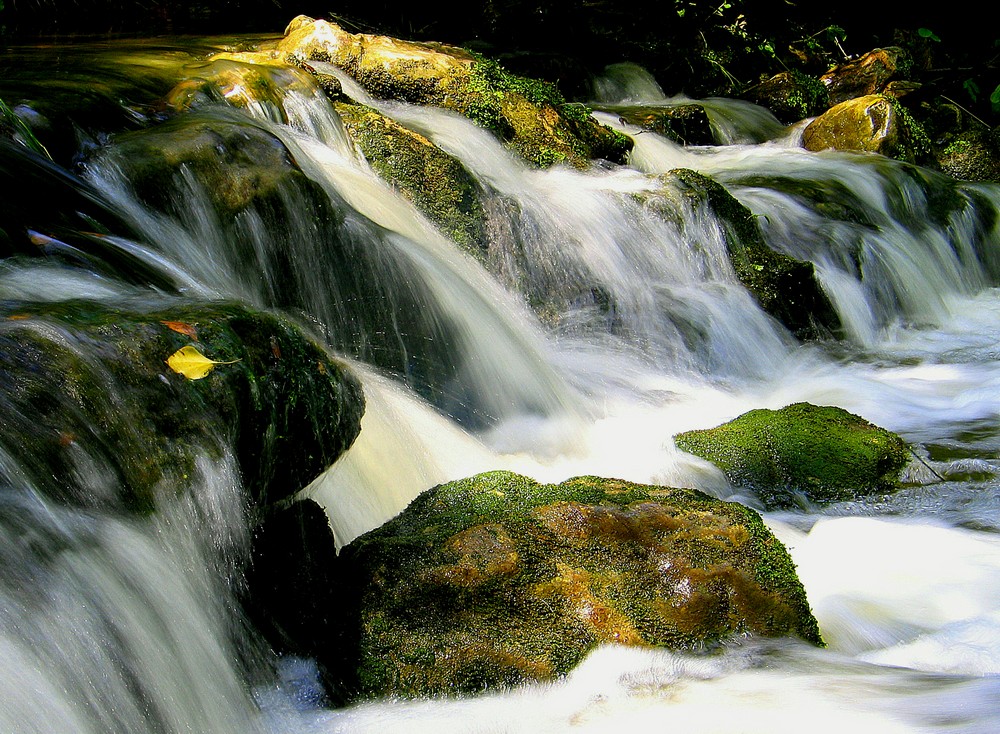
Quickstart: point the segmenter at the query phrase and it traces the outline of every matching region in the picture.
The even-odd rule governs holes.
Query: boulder
[[[595,646],[606,643],[701,651],[737,635],[798,636],[815,644],[823,644],[787,551],[751,509],[691,490],[640,485],[613,479],[580,477],[551,486],[508,472],[492,472],[445,484],[424,492],[399,516],[343,548],[340,557],[343,587],[358,604],[347,611],[341,662],[347,686],[359,696],[416,696],[456,694],[547,680],[566,674]]]
[[[775,318],[801,339],[814,338],[839,329],[840,323],[832,304],[817,281],[812,263],[798,260],[768,248],[753,213],[733,197],[721,184],[697,172],[686,169],[676,169],[668,174],[666,181],[679,189],[693,206],[707,206],[723,224],[729,258],[739,280],[751,293],[764,311]]]
[[[930,152],[930,143],[923,129],[894,97],[882,95],[868,95],[837,104],[809,124],[803,131],[802,146],[811,151],[834,150],[878,153],[886,156],[911,163],[927,162]]]
[[[328,21],[299,17],[290,24],[283,39],[261,49],[263,53],[302,65],[312,61],[329,62],[345,70],[374,97],[425,105],[436,105],[459,112],[495,133],[515,152],[534,165],[547,166],[561,161],[584,168],[593,157],[623,163],[633,144],[628,137],[594,121],[585,107],[568,103],[552,84],[510,74],[497,63],[458,47],[432,43],[417,43],[384,36],[349,33]]]
[[[900,474],[909,459],[907,446],[900,437],[840,408],[797,403],[777,410],[757,409],[715,428],[680,433],[673,438],[679,448],[708,460],[720,468],[734,485],[752,490],[769,509],[794,507],[803,500],[821,504],[852,499],[898,488]]]
[[[830,97],[826,86],[816,78],[794,70],[779,73],[747,90],[743,96],[750,101],[770,109],[779,120],[786,124],[790,124],[808,117],[816,116],[830,107]]]
[[[4,419],[0,427],[0,445],[22,447],[19,470],[41,492],[54,500],[80,506],[144,513],[154,510],[164,498],[187,490],[200,459],[217,460],[225,453],[233,455],[251,504],[265,507],[300,490],[350,446],[359,431],[364,402],[361,387],[350,372],[292,324],[276,316],[235,305],[178,306],[155,312],[125,312],[81,300],[49,305],[5,304],[0,312],[0,405]],[[183,348],[198,350],[188,365],[209,370],[204,376],[182,371],[185,363],[170,359]],[[107,477],[96,470],[110,466],[115,475]]]
[[[406,197],[448,236],[464,248],[474,252],[484,246],[485,219],[478,185],[457,159],[447,154],[423,136],[406,128],[367,106],[343,102],[334,104],[348,134],[374,171]]]
[[[1000,182],[1000,128],[990,129],[984,125],[979,125],[948,135],[944,144],[935,148],[935,157],[938,165],[943,172],[957,179],[969,181],[981,181]]]
[[[900,47],[892,46],[884,48],[875,49],[858,58],[835,67],[821,76],[820,80],[827,88],[831,105],[836,105],[851,99],[882,93],[891,81],[904,80],[911,74],[913,63],[908,52]]]

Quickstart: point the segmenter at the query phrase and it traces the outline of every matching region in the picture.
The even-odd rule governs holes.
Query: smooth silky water
[[[597,650],[565,680],[458,700],[376,701],[341,710],[325,709],[310,660],[272,661],[233,603],[247,538],[238,477],[226,460],[199,463],[197,501],[179,501],[150,521],[60,508],[40,500],[19,468],[18,446],[0,446],[0,554],[1,729],[14,732],[604,732],[613,730],[707,732],[996,732],[1000,724],[1000,328],[1000,235],[989,223],[1000,206],[1000,188],[964,186],[962,214],[932,217],[937,175],[870,156],[807,152],[762,109],[715,99],[708,106],[719,145],[685,149],[597,112],[600,119],[636,137],[629,167],[530,170],[474,124],[450,113],[370,100],[345,78],[344,89],[458,157],[483,189],[492,217],[489,270],[448,241],[400,195],[378,179],[351,147],[334,111],[305,74],[296,72],[280,108],[207,105],[190,114],[255,125],[280,139],[338,212],[337,231],[317,231],[309,202],[288,196],[280,223],[248,215],[222,222],[192,176],[177,177],[174,216],[148,210],[135,197],[113,138],[81,134],[84,156],[77,183],[139,234],[102,243],[134,257],[171,288],[34,259],[0,264],[0,299],[45,301],[84,298],[134,309],[225,298],[282,311],[328,341],[363,379],[368,407],[355,447],[303,492],[324,504],[341,545],[386,520],[428,486],[488,469],[510,468],[550,482],[585,473],[699,489],[760,508],[753,497],[735,491],[714,467],[673,447],[675,432],[719,424],[747,410],[802,401],[838,405],[901,434],[918,452],[911,484],[893,497],[764,515],[793,556],[829,647],[821,650],[792,640],[741,639],[708,656],[608,647]],[[680,166],[712,175],[755,213],[772,248],[812,262],[844,325],[843,338],[801,345],[755,305],[727,262],[721,227],[706,210],[681,204],[671,222],[642,204],[662,186],[657,176]],[[89,48],[76,71],[130,81],[125,96],[164,94],[171,79],[198,75],[206,43],[196,48]],[[673,104],[640,69],[616,68],[597,89],[599,104]],[[394,319],[416,303],[425,317],[404,327]],[[129,109],[152,126],[156,114],[135,104]],[[91,461],[95,488],[109,476]]]

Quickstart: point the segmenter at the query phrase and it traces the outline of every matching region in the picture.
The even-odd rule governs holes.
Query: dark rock
[[[815,78],[796,71],[784,71],[750,88],[743,96],[750,101],[770,109],[778,119],[787,125],[819,114],[830,107],[830,97],[825,85]]]
[[[704,106],[694,103],[659,107],[607,107],[607,111],[619,114],[624,121],[650,131],[663,135],[682,145],[712,145],[717,143],[713,134],[709,118]]]
[[[232,451],[249,498],[257,505],[268,505],[303,488],[351,445],[359,430],[364,397],[354,377],[288,321],[236,305],[181,306],[151,313],[124,312],[80,301],[54,305],[4,304],[0,314],[0,409],[5,418],[0,427],[0,444],[23,446],[20,470],[39,490],[53,499],[86,507],[122,508],[141,513],[152,511],[165,496],[186,491],[199,458],[216,459]],[[219,364],[203,379],[190,379],[168,366],[166,359],[187,345]],[[115,476],[94,476],[93,467],[110,466]]]
[[[755,217],[751,211],[740,203],[719,183],[703,175],[687,169],[678,169],[670,173],[670,178],[680,184],[683,192],[697,204],[707,205],[722,222],[725,229],[727,248],[732,266],[741,282],[753,295],[763,310],[785,325],[796,336],[803,339],[824,336],[840,328],[839,318],[815,276],[813,264],[773,251],[766,245]]]

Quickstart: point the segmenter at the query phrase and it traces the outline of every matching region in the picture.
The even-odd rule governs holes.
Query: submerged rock
[[[568,672],[595,646],[605,643],[701,650],[735,635],[798,636],[816,644],[823,644],[788,553],[752,510],[690,490],[639,485],[612,479],[582,477],[547,486],[508,472],[492,472],[445,484],[424,492],[398,517],[347,545],[340,554],[345,588],[358,602],[345,621],[343,662],[347,684],[360,696],[456,694],[550,679]]]
[[[840,408],[798,402],[778,410],[756,409],[716,428],[684,432],[674,437],[677,447],[708,460],[719,467],[734,485],[753,490],[768,509],[793,507],[804,496],[809,502],[824,503],[849,500],[898,487],[900,474],[909,458],[907,447],[900,437]]]
[[[877,153],[911,163],[926,162],[930,153],[930,145],[925,131],[895,98],[883,95],[869,95],[846,101],[836,105],[810,123],[803,131],[802,144],[809,151],[835,150]]]
[[[4,304],[0,312],[0,446],[22,446],[18,471],[50,498],[80,506],[148,512],[167,496],[185,491],[200,459],[214,460],[231,449],[250,501],[266,506],[301,489],[349,447],[359,431],[364,398],[356,378],[293,325],[279,317],[234,305],[182,306],[149,313],[124,312],[88,302],[74,301],[55,305]],[[166,361],[184,347],[195,347],[210,370],[203,378],[180,373]],[[113,467],[114,477],[99,474],[97,467]],[[194,357],[194,366],[207,366]]]

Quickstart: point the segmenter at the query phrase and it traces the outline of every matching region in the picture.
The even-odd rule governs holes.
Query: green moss
[[[692,650],[709,648],[736,634],[798,635],[819,645],[822,641],[789,557],[752,510],[738,504],[722,502],[694,490],[658,487],[596,477],[578,477],[557,485],[542,484],[509,472],[490,472],[436,487],[420,495],[401,515],[343,548],[344,586],[361,601],[346,621],[346,635],[358,645],[345,663],[346,684],[360,695],[429,695],[510,686],[566,674],[593,647],[604,642]]]
[[[469,251],[480,251],[485,245],[485,219],[476,182],[456,159],[446,154],[424,137],[405,128],[370,108],[359,104],[336,103],[335,107],[351,138],[374,171],[398,190],[454,241]]]
[[[897,436],[839,408],[797,403],[776,411],[764,409],[753,410],[719,427],[682,433],[675,436],[677,447],[706,459],[719,467],[734,484],[753,489],[768,508],[793,507],[800,495],[819,503],[847,500],[898,487],[899,473],[908,460],[908,451],[904,442]]]

